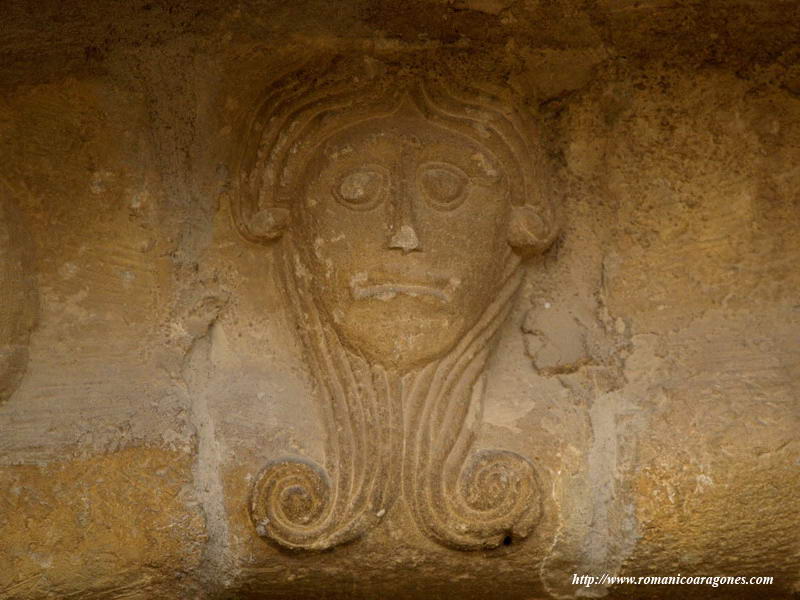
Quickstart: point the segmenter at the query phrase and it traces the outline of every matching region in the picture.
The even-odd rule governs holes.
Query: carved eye
[[[451,210],[459,206],[465,200],[467,185],[469,180],[467,175],[455,166],[443,163],[427,163],[421,167],[419,174],[420,183],[430,203],[439,210]]]
[[[333,193],[337,200],[346,207],[357,210],[368,210],[374,207],[383,200],[386,192],[388,179],[383,169],[377,166],[369,165],[364,165],[343,175],[334,186]]]

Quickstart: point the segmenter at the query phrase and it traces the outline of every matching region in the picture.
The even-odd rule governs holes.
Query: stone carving
[[[423,533],[442,545],[463,550],[491,548],[527,535],[540,517],[540,493],[535,470],[527,459],[510,451],[486,450],[470,455],[476,432],[485,368],[499,328],[509,313],[522,277],[521,259],[546,250],[556,235],[555,219],[536,129],[525,113],[503,98],[408,64],[398,68],[371,59],[338,59],[303,68],[271,86],[249,128],[239,161],[237,188],[232,206],[236,226],[246,239],[261,244],[279,238],[282,281],[320,391],[328,442],[324,468],[301,458],[281,458],[264,467],[254,484],[249,511],[259,535],[289,549],[321,550],[356,539],[380,521],[400,496]]]
[[[30,249],[18,216],[9,201],[0,196],[0,402],[6,400],[16,389],[26,370],[28,359],[28,345],[30,333],[35,321],[38,307],[29,265]]]

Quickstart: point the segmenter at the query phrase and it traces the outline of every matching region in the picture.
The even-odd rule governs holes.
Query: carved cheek
[[[339,205],[331,192],[331,183],[332,177],[328,175],[322,175],[308,188],[303,202],[300,206],[300,212],[299,227],[301,236],[311,242],[318,237],[328,238],[336,234],[344,225],[341,215],[343,208]]]
[[[474,184],[470,184],[467,197],[462,206],[453,210],[427,209],[426,217],[440,232],[441,243],[446,247],[449,253],[457,252],[471,256],[473,261],[479,262],[487,258],[486,252],[492,252],[494,248],[500,247],[500,242],[505,243],[505,229],[510,213],[510,206],[502,189]]]

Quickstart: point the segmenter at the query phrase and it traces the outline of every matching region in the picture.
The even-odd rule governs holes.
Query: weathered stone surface
[[[27,368],[29,338],[38,313],[38,303],[32,257],[32,247],[15,208],[8,200],[4,199],[0,201],[0,402],[8,398],[15,391]]]
[[[8,466],[0,468],[0,487],[4,490],[0,505],[0,535],[3,541],[0,557],[4,566],[0,579],[4,597],[16,598],[88,596],[153,598],[181,593],[185,577],[199,565],[204,539],[203,515],[195,503],[191,472],[191,458],[185,454],[145,448],[136,448],[89,458],[76,457],[44,466]]]
[[[0,91],[0,348],[13,347],[0,366],[0,598],[709,598],[793,598],[800,590],[800,168],[800,5],[796,2],[538,2],[525,0],[184,3],[20,2],[4,5]],[[770,586],[577,586],[573,574],[773,576]],[[462,375],[441,367],[474,356]]]

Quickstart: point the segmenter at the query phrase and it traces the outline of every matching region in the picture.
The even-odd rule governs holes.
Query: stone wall
[[[800,7],[797,1],[729,2],[470,0],[243,2],[11,2],[4,9],[0,53],[0,599],[67,598],[791,598],[800,593]],[[572,575],[771,576],[770,586],[575,586]]]

